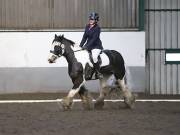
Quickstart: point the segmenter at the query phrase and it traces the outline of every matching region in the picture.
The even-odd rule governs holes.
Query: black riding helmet
[[[92,12],[91,14],[90,12],[89,19],[90,20],[95,20],[96,22],[99,21],[99,17],[98,13],[94,12]]]

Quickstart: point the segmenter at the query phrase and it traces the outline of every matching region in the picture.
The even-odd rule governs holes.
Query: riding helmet
[[[98,13],[94,12],[92,12],[91,14],[90,12],[89,19],[92,20],[99,21],[99,17]]]

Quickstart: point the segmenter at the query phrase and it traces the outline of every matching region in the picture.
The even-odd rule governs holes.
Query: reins
[[[82,49],[78,50],[72,51],[75,52],[83,51],[85,49]]]
[[[73,51],[74,52],[84,51],[83,50],[85,49],[81,49]],[[71,52],[67,53],[68,54]]]

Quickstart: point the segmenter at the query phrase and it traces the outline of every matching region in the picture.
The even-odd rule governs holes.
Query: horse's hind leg
[[[104,105],[104,100],[106,96],[106,94],[107,96],[110,90],[109,87],[107,83],[107,79],[108,80],[110,76],[108,76],[110,75],[106,76],[104,74],[102,79],[100,79],[100,94],[98,98],[97,97],[96,101],[94,105],[95,109],[102,109]]]
[[[81,87],[78,93],[79,93],[79,95],[82,101],[83,108],[86,110],[91,110],[92,108],[92,98],[89,93],[87,89],[86,89],[84,85],[82,86]]]
[[[124,79],[120,80],[122,79],[118,79],[117,81],[120,89],[122,92],[124,99],[124,101],[127,106],[127,107],[132,108],[134,107],[135,99],[136,97],[133,95],[125,84]]]

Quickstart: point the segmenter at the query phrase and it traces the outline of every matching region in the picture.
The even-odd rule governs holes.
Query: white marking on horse
[[[78,93],[81,87],[85,82],[85,79],[80,85],[79,87],[75,89],[71,89],[69,92],[67,97],[72,98]]]
[[[103,67],[101,66],[106,66],[110,64],[110,61],[108,56],[104,53],[100,54],[100,55],[102,62],[103,63],[99,66]]]
[[[75,52],[75,56],[79,62],[81,62],[83,66],[84,69],[87,62],[88,63],[89,63],[90,66],[93,67],[93,65],[90,60],[89,58],[89,54],[87,50],[78,51],[76,50],[80,50],[83,49],[77,46],[73,46],[75,47],[71,46],[71,49]],[[101,53],[100,55],[102,62],[101,66],[100,64],[101,67],[109,65],[110,63],[109,57],[104,53]]]

